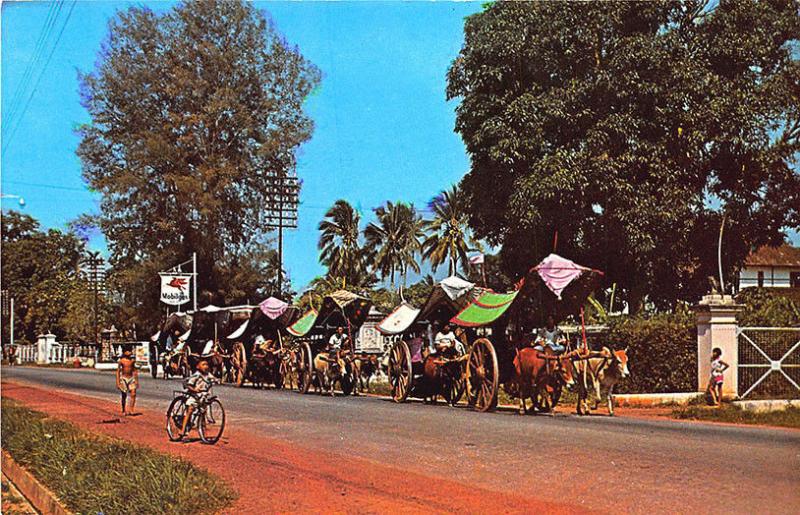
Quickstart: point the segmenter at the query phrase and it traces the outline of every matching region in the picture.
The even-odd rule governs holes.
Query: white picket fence
[[[45,355],[40,360],[39,351],[39,346],[35,344],[18,346],[16,353],[16,362],[19,364],[32,363],[41,363],[62,364],[71,362],[75,357],[92,358],[97,361],[98,351],[96,347],[89,345],[65,344],[54,343],[44,348]]]
[[[18,364],[30,363],[34,363],[37,361],[38,353],[38,345],[19,345],[16,350],[16,360]]]

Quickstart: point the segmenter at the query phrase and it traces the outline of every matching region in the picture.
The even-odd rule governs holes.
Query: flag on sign
[[[484,264],[484,260],[485,258],[484,254],[481,253],[476,255],[469,258],[469,262],[474,265],[479,264]]]
[[[161,291],[160,300],[166,304],[171,305],[180,305],[190,301],[190,295],[189,290],[192,274],[170,273],[159,273],[161,280]]]

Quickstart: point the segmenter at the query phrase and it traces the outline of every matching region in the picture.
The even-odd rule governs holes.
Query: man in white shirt
[[[332,354],[338,355],[344,345],[348,341],[348,336],[344,332],[344,327],[338,327],[336,331],[330,338],[328,344],[328,351]]]
[[[554,352],[559,354],[565,351],[565,345],[566,341],[564,335],[555,323],[554,315],[548,315],[546,327],[540,328],[537,334],[535,349],[542,351],[545,346],[550,348]]]
[[[448,353],[450,349],[454,349],[456,344],[456,337],[449,324],[445,324],[440,332],[437,333],[434,338],[434,344],[430,350],[430,354],[433,355],[444,353]]]

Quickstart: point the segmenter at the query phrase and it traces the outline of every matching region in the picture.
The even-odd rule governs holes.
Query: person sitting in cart
[[[562,331],[556,326],[554,315],[548,315],[546,326],[539,329],[536,336],[534,349],[541,351],[545,351],[545,346],[557,354],[563,353],[566,349],[565,344],[566,340]]]
[[[331,355],[331,358],[335,358],[338,357],[340,352],[347,341],[348,337],[344,332],[344,327],[337,327],[336,331],[330,338],[328,344],[328,350]]]
[[[434,338],[434,344],[430,350],[430,355],[438,355],[436,354],[446,355],[451,354],[456,347],[456,337],[451,328],[450,324],[445,324],[440,332],[437,333]]]

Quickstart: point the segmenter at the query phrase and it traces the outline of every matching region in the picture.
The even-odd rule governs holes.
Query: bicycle
[[[187,433],[196,427],[202,442],[206,444],[215,444],[222,436],[225,425],[225,412],[223,406],[216,396],[210,396],[198,404],[192,414],[186,428]],[[166,417],[166,429],[170,440],[174,442],[182,439],[183,435],[181,429],[187,408],[187,402],[190,394],[185,391],[173,391],[174,397],[167,410]]]

